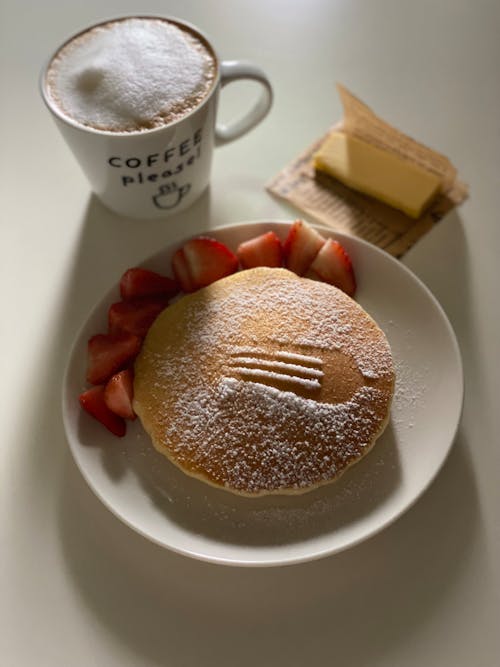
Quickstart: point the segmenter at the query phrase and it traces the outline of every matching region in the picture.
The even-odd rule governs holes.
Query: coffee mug
[[[160,218],[182,211],[193,203],[208,186],[214,146],[225,144],[247,133],[267,115],[272,103],[272,87],[265,73],[254,65],[239,61],[220,61],[210,42],[197,28],[176,18],[140,16],[108,20],[81,31],[65,42],[49,60],[41,74],[41,94],[62,134],[86,175],[95,194],[109,209],[121,215],[139,218]],[[260,82],[262,89],[258,101],[243,117],[225,126],[215,122],[220,89],[231,82],[246,79]],[[128,70],[130,43],[138,42],[143,71],[132,62]],[[170,104],[171,111],[161,109],[150,118],[150,99],[152,107]],[[151,32],[152,48],[144,48],[143,30]],[[102,58],[111,63],[109,72]],[[95,55],[100,47],[105,55]],[[169,87],[177,86],[171,94]]]

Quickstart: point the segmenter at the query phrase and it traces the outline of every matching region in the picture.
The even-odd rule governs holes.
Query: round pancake
[[[337,479],[346,469],[366,455],[387,425],[394,388],[394,370],[390,348],[385,335],[369,315],[352,299],[331,285],[299,277],[284,269],[256,268],[233,274],[175,302],[162,312],[149,331],[135,365],[134,407],[157,450],[188,474],[213,485],[246,496],[301,493]]]

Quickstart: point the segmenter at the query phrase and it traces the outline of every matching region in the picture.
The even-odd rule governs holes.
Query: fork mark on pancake
[[[321,382],[324,376],[322,368],[322,360],[316,357],[283,351],[276,352],[249,347],[241,347],[229,354],[228,370],[231,374],[235,373],[239,375],[241,379],[255,382],[278,388],[301,393],[321,390]]]
[[[313,391],[318,391],[321,387],[319,380],[315,379],[311,379],[275,372],[268,370],[256,368],[248,368],[235,366],[233,370],[240,374],[243,378],[248,380],[262,383],[274,386],[277,384],[296,384],[302,389]]]
[[[230,366],[236,366],[240,365],[247,368],[255,368],[275,370],[278,372],[281,371],[286,374],[289,375],[297,373],[300,377],[302,375],[307,377],[318,378],[322,378],[324,375],[323,371],[317,368],[290,363],[287,362],[269,359],[260,359],[249,356],[239,356],[231,358]]]
[[[320,358],[302,354],[281,350],[275,351],[271,351],[250,347],[237,347],[230,355],[231,357],[246,356],[252,355],[252,357],[263,358],[270,358],[280,360],[295,361],[307,366],[316,367],[322,367],[323,363]]]

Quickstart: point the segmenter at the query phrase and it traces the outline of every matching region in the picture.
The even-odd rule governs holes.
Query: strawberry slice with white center
[[[130,369],[126,369],[116,374],[111,377],[105,386],[104,399],[107,406],[113,413],[125,419],[134,420],[136,417],[132,404],[133,398],[133,371]]]
[[[172,260],[174,274],[184,291],[191,292],[207,285],[235,272],[238,267],[238,258],[226,245],[210,237],[197,237],[186,242],[175,254]]]
[[[168,304],[168,299],[162,296],[153,296],[131,301],[121,301],[112,304],[108,311],[108,321],[109,333],[114,335],[123,332],[133,334],[141,338],[145,337],[150,327],[156,318]]]
[[[110,432],[119,437],[123,437],[126,432],[126,424],[123,418],[119,416],[109,409],[104,399],[105,389],[103,385],[98,385],[87,390],[79,396],[79,401],[82,408],[89,414],[105,426]]]
[[[347,294],[352,297],[356,290],[356,281],[351,259],[343,246],[337,241],[332,239],[328,239],[318,253],[311,265],[308,274],[309,277],[316,278],[333,285],[344,291]]]
[[[179,248],[174,254],[172,258],[172,268],[176,279],[184,292],[192,292],[197,289],[191,276],[183,248]]]
[[[88,342],[88,357],[87,380],[89,383],[97,385],[105,383],[110,377],[127,366],[137,355],[140,350],[141,344],[141,338],[133,334],[127,333],[120,333],[118,334],[97,334],[91,337]]]
[[[179,290],[177,283],[169,277],[162,275],[150,270],[139,267],[135,267],[127,270],[123,275],[120,281],[120,294],[122,299],[128,301],[135,300],[139,298],[148,297],[158,295],[169,297],[173,297]]]
[[[236,253],[240,261],[242,268],[247,269],[261,266],[275,268],[280,268],[283,264],[283,250],[281,242],[277,235],[272,231],[263,234],[242,243],[237,248]]]
[[[326,241],[318,232],[305,222],[297,219],[291,226],[288,234],[283,245],[285,257],[285,266],[290,270],[301,276],[305,274],[314,259]]]

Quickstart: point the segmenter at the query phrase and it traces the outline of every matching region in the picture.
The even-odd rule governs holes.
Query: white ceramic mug
[[[210,46],[214,56],[217,70],[215,83],[199,106],[178,120],[154,129],[123,133],[99,130],[82,125],[63,114],[48,94],[47,85],[47,71],[59,48],[49,60],[41,74],[41,93],[61,132],[87,177],[94,192],[107,207],[118,214],[138,218],[161,218],[181,211],[193,203],[208,186],[214,146],[229,142],[245,134],[266,116],[272,104],[272,87],[265,73],[253,64],[237,61],[220,61],[211,43],[198,29],[183,21],[167,17],[156,17],[187,28]],[[260,83],[263,87],[258,101],[242,118],[224,126],[216,123],[216,114],[220,89],[229,83],[240,79],[250,79]],[[65,44],[94,27],[92,26],[69,38]],[[108,24],[120,19],[111,19],[96,25]],[[123,18],[157,18],[147,16]]]

